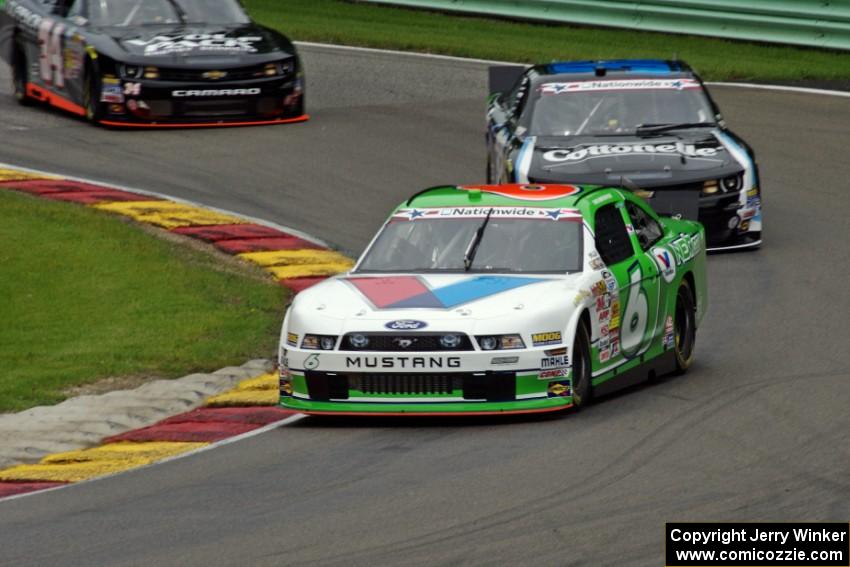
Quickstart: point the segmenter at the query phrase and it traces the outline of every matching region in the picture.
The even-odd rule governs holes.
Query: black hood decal
[[[537,182],[560,182],[602,184],[618,184],[623,176],[642,186],[654,186],[675,185],[715,177],[721,177],[739,172],[741,167],[716,136],[702,132],[692,133],[681,135],[645,138],[631,136],[615,137],[583,137],[579,138],[539,137],[530,141],[533,147],[528,173],[529,180]]]
[[[291,44],[265,29],[255,25],[226,26],[206,25],[176,25],[129,29],[107,28],[100,30],[130,55],[153,58],[196,56],[247,56],[259,54],[266,54],[279,51],[292,52]]]

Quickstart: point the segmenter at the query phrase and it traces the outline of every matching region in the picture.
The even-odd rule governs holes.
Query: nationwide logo
[[[674,143],[652,144],[639,143],[635,144],[612,144],[592,145],[580,147],[550,150],[543,153],[543,160],[560,164],[576,163],[590,159],[626,155],[676,154],[694,158],[709,158],[714,157],[723,150],[722,146],[704,147],[697,148],[695,144],[686,144],[678,141]]]
[[[582,221],[581,213],[577,209],[557,208],[551,209],[545,208],[527,207],[494,206],[492,207],[456,207],[446,208],[400,209],[393,214],[392,220],[419,220],[469,218],[477,219],[492,218],[542,220],[567,221]]]
[[[629,79],[627,80],[599,80],[568,82],[546,83],[539,87],[540,93],[544,95],[555,95],[594,91],[655,90],[663,89],[670,90],[701,89],[700,83],[694,79]]]
[[[487,276],[474,277],[438,288],[431,288],[423,278],[416,276],[396,276],[394,277],[351,277],[346,280],[378,309],[427,308],[446,309],[531,284],[548,281],[544,278]]]

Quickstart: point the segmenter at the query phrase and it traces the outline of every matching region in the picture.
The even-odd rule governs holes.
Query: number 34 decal
[[[64,63],[62,53],[62,40],[66,27],[49,19],[44,19],[39,26],[38,39],[40,54],[40,77],[46,84],[55,86],[63,89],[65,85],[64,70]]]

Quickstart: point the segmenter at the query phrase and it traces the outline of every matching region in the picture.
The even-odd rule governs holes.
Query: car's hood
[[[740,172],[741,167],[716,134],[703,128],[699,130],[683,131],[646,138],[633,136],[601,137],[528,137],[524,151],[531,153],[524,166],[520,152],[518,167],[528,167],[527,177],[534,182],[561,182],[618,185],[624,176],[639,186],[648,187],[686,184],[714,177],[722,177]]]
[[[220,59],[231,57],[234,63],[240,63],[246,58],[277,53],[293,54],[294,50],[288,40],[262,27],[252,24],[230,26],[192,24],[194,25],[169,25],[137,27],[133,28],[119,27],[99,28],[97,31],[111,39],[115,46],[130,56],[148,58],[151,63],[178,62],[190,63],[194,60],[210,58]]]
[[[351,331],[425,330],[466,332],[471,334],[482,333],[538,332],[562,329],[569,315],[581,278],[580,274],[565,276],[561,275],[507,276],[471,274],[430,275],[371,276],[351,275],[329,279],[300,293],[296,298],[290,312],[290,330],[322,334],[339,334]],[[415,329],[394,329],[386,325],[394,321],[415,321],[423,324]]]

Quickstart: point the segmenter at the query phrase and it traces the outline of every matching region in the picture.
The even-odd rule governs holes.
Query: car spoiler
[[[489,94],[501,93],[509,91],[514,85],[522,74],[529,66],[516,64],[518,65],[494,65],[489,67]]]

